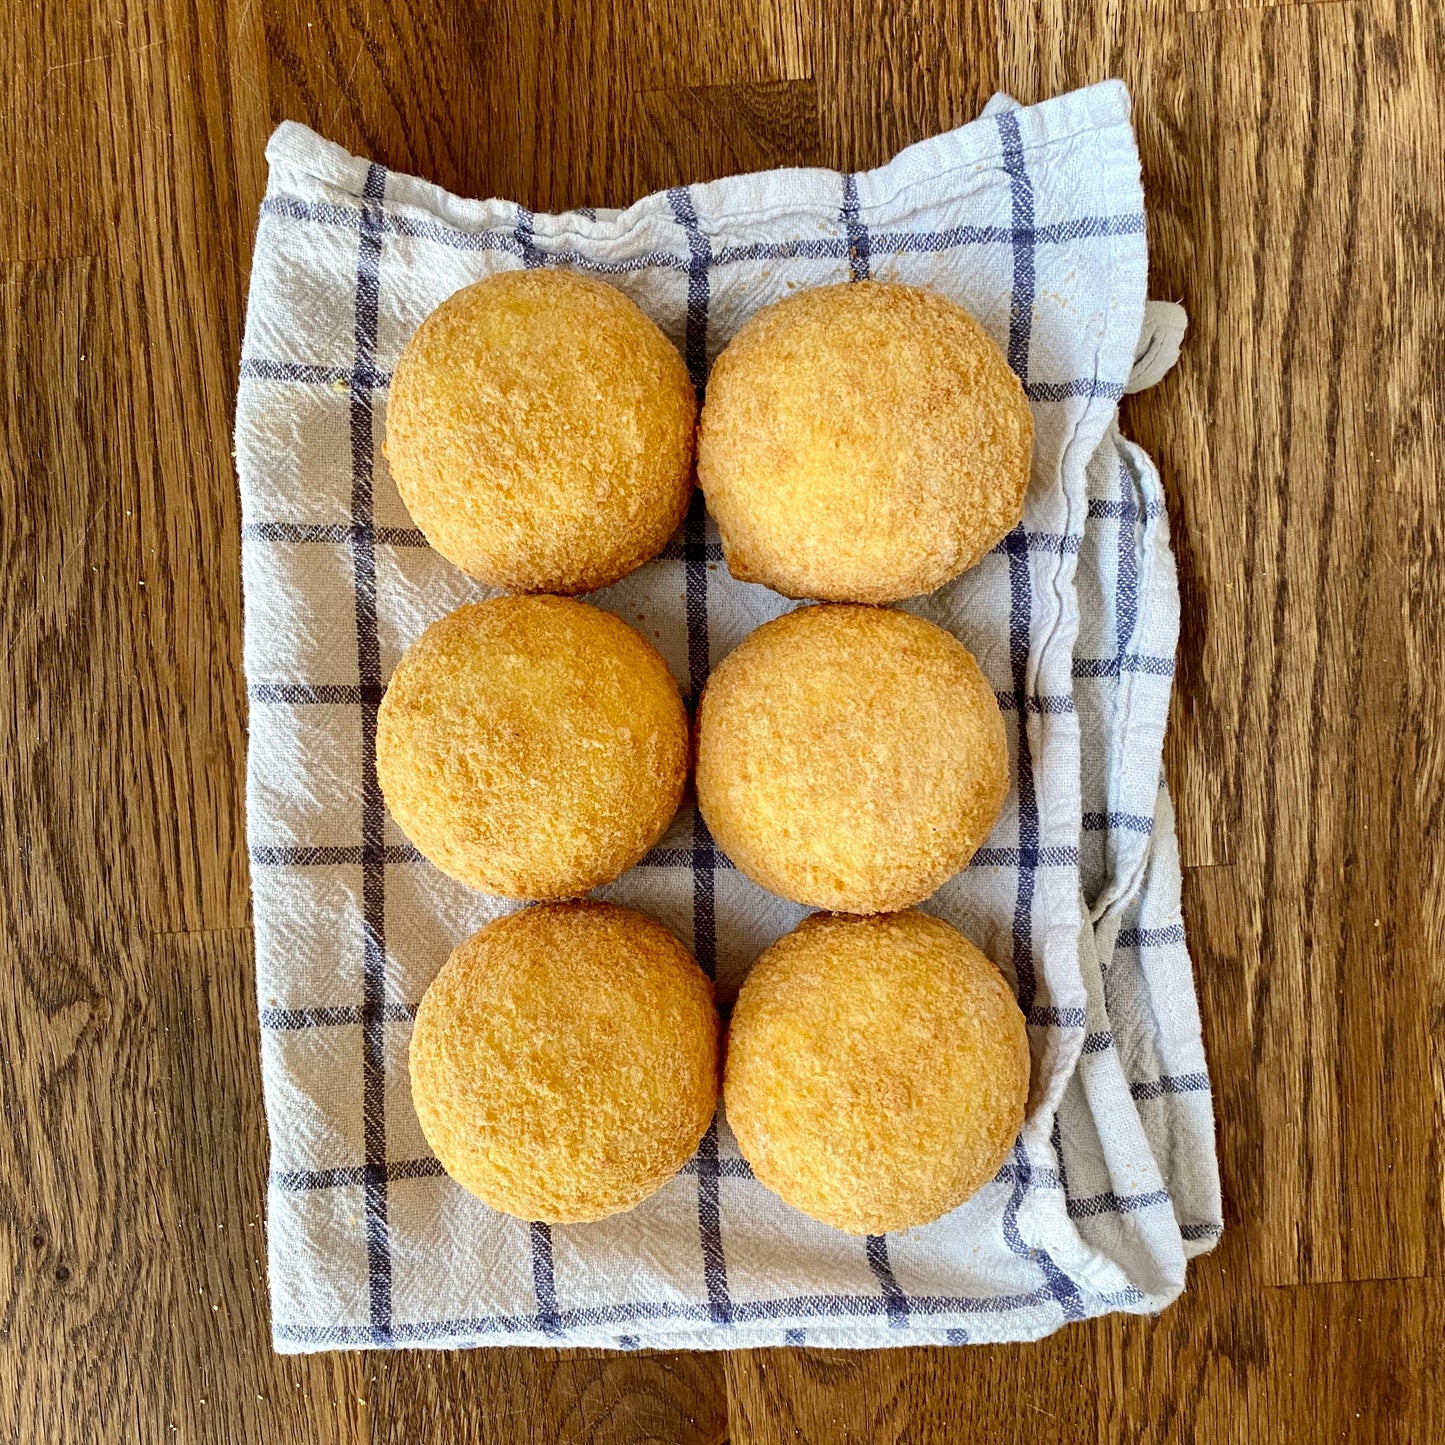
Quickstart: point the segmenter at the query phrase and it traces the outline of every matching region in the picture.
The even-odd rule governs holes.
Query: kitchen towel
[[[1120,396],[1166,371],[1183,331],[1179,308],[1146,303],[1146,238],[1140,171],[1124,86],[1109,82],[1026,109],[998,96],[975,123],[913,146],[877,171],[782,170],[673,189],[621,210],[539,215],[506,201],[469,201],[352,156],[295,123],[276,130],[254,255],[237,412],[250,730],[248,812],[265,1100],[271,1140],[268,1243],[276,1349],[508,1343],[636,1347],[860,1346],[1028,1339],[1107,1310],[1158,1311],[1183,1289],[1186,1258],[1213,1245],[1221,1228],[1211,1097],[1180,907],[1180,868],[1160,759],[1180,615],[1162,493],[1154,466],[1116,428]],[[1028,1118],[1007,1164],[974,1198],[933,1225],[856,1239],[805,1218],[755,1182],[721,1115],[684,1171],[637,1210],[591,1225],[550,1227],[497,1214],[447,1179],[426,1145],[410,1102],[406,1059],[412,1017],[425,988],[458,940],[516,905],[469,891],[421,859],[386,814],[373,767],[376,708],[394,663],[429,622],[488,593],[426,546],[399,499],[382,454],[389,373],[417,323],[454,290],[503,268],[573,266],[622,288],[675,340],[700,390],[716,354],[756,309],[800,287],[880,278],[931,287],[961,302],[988,328],[1025,384],[1037,430],[1024,522],[965,576],[907,607],[954,631],[980,660],[1007,720],[1015,782],[996,829],[969,866],[923,906],[960,926],[1005,972],[1026,1014],[1034,1067]],[[599,895],[647,911],[686,940],[729,1000],[756,954],[803,916],[734,870],[689,806],[650,856]],[[754,627],[796,604],[730,577],[700,497],[663,556],[591,599],[645,632],[695,699],[710,669]]]

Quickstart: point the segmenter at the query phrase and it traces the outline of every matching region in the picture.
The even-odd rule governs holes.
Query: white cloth
[[[789,1343],[847,1346],[1026,1339],[1107,1310],[1157,1311],[1183,1288],[1185,1261],[1221,1232],[1211,1101],[1180,908],[1180,870],[1160,758],[1178,628],[1178,602],[1160,485],[1148,457],[1118,435],[1115,414],[1138,354],[1152,381],[1178,344],[1183,313],[1147,310],[1143,195],[1124,86],[1110,82],[1026,110],[999,96],[979,121],[912,147],[869,174],[783,169],[650,196],[624,211],[533,215],[506,201],[468,201],[354,158],[294,123],[275,132],[254,260],[237,413],[251,726],[248,801],[265,1098],[272,1145],[268,1245],[276,1348],[516,1342],[707,1348]],[[483,275],[524,264],[586,267],[630,294],[679,346],[696,379],[751,313],[794,288],[870,276],[927,285],[959,300],[991,331],[1028,387],[1038,432],[1024,525],[962,579],[907,606],[958,633],[994,682],[1010,733],[1016,784],[988,845],[925,906],[957,924],[1006,971],[1028,1016],[1034,1071],[1029,1117],[1009,1164],[970,1201],[931,1226],[866,1241],[809,1221],[752,1180],[723,1119],[686,1170],[637,1210],[593,1225],[547,1228],[498,1215],[446,1179],[428,1150],[408,1098],[409,1019],[452,945],[512,905],[465,890],[419,859],[381,808],[370,755],[377,698],[396,660],[427,623],[485,591],[421,543],[381,458],[388,373],[417,323],[448,294]],[[663,556],[594,598],[653,639],[688,694],[749,630],[793,604],[728,576],[712,526],[698,508]],[[802,916],[734,871],[685,810],[654,854],[602,893],[671,926],[732,991],[755,955]]]

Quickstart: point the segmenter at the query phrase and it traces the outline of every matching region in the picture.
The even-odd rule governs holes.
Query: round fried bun
[[[1005,1162],[1024,1119],[1031,1062],[1023,1017],[1004,978],[986,956],[951,926],[929,915],[907,912],[864,919],[814,914],[757,959],[733,1010],[726,1057],[724,1095],[727,1118],[757,1178],[793,1206],[821,1221],[854,1234],[880,1234],[930,1222],[963,1203]]]
[[[698,713],[696,783],[699,806],[715,839],[741,870],[768,890],[800,903],[847,913],[889,912],[921,901],[967,864],[995,823],[1009,786],[1007,739],[994,693],[968,650],[952,634],[907,612],[861,606],[821,605],[798,609],[756,630],[723,661],[707,682]]]
[[[409,1059],[413,1100],[425,1137],[450,1176],[494,1208],[532,1221],[567,1222],[594,1220],[633,1207],[664,1184],[692,1155],[714,1115],[718,1091],[719,1023],[710,982],[681,943],[661,925],[631,910],[595,902],[541,905],[492,923],[457,947],[422,999],[411,1040]]]
[[[676,683],[655,648],[619,618],[572,598],[501,597],[460,608],[428,628],[398,663],[381,705],[377,725],[377,771],[387,805],[404,834],[440,869],[474,888],[518,898],[571,898],[612,879],[639,860],[660,837],[681,801],[688,765],[688,718]]]
[[[1034,425],[1023,389],[994,342],[966,310],[938,294],[906,285],[865,282],[805,290],[763,309],[743,327],[718,358],[710,376],[698,443],[698,478],[719,530],[731,574],[793,597],[881,603],[930,592],[971,566],[1019,522],[1029,474]]]
[[[558,269],[502,272],[455,293],[427,317],[408,343],[395,368],[388,401],[385,449],[397,486],[416,524],[440,553],[468,573],[494,586],[516,592],[578,593],[611,584],[659,552],[683,518],[691,489],[696,400],[680,355],[656,325],[622,292],[590,277]]]

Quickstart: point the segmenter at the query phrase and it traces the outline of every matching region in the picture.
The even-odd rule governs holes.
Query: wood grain
[[[1445,1439],[1445,849],[1445,511],[1442,507],[1445,23],[1429,0],[1254,6],[1194,0],[898,0],[878,7],[813,0],[319,0],[92,0],[56,6],[0,1],[0,269],[0,1441],[717,1442],[1422,1440]],[[862,167],[972,115],[996,88],[1030,101],[1114,73],[1130,82],[1149,198],[1152,291],[1186,302],[1192,331],[1175,374],[1125,407],[1125,425],[1161,462],[1180,567],[1185,623],[1168,760],[1188,869],[1185,901],[1218,1100],[1228,1233],[1164,1317],[1076,1326],[1036,1346],[848,1354],[784,1351],[689,1356],[511,1351],[278,1358],[269,1351],[263,1244],[265,1163],[244,853],[238,517],[229,433],[249,254],[270,126],[291,116],[376,159],[467,193],[511,195],[538,209],[625,204],[643,190],[778,163]]]
[[[729,1357],[728,1378],[733,1441],[756,1445],[782,1445],[805,1439],[811,1445],[903,1445],[903,1441],[967,1439],[985,1445],[1024,1445],[1044,1439],[1095,1440],[1098,1421],[1102,1364],[1098,1349],[1108,1332],[1092,1328],[1061,1333],[1032,1347],[971,1346],[960,1361],[957,1350],[937,1347],[864,1352],[797,1350],[740,1352]]]
[[[718,176],[720,160],[725,173],[772,168],[782,165],[817,165],[821,154],[816,89],[811,79],[763,84],[738,84],[637,92],[632,97],[632,138],[629,149],[634,161],[632,190],[639,194]]]

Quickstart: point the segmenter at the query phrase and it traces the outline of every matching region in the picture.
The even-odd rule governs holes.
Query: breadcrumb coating
[[[656,650],[632,628],[611,614],[571,598],[501,597],[462,607],[428,628],[398,663],[379,710],[376,742],[378,775],[388,808],[405,835],[440,869],[472,887],[513,898],[574,897],[613,879],[640,859],[661,836],[682,798],[689,761],[689,721],[676,683]]]
[[[680,355],[656,325],[623,293],[588,276],[550,268],[500,273],[455,293],[426,318],[403,351],[392,378],[387,409],[385,450],[394,479],[412,517],[437,551],[470,574],[507,591],[575,594],[611,584],[659,552],[682,520],[691,493],[696,400]]]
[[[867,281],[801,291],[756,313],[714,363],[698,435],[698,480],[719,528],[728,569],[740,580],[762,583],[790,597],[881,603],[930,592],[969,568],[1019,522],[1030,468],[1034,424],[1022,387],[988,333],[961,307],[927,289]]]
[[[863,919],[816,914],[758,958],[732,1011],[723,1094],[727,1118],[756,1177],[787,1202],[820,1221],[854,1234],[878,1234],[928,1223],[956,1207],[994,1176],[1007,1157],[1024,1119],[1030,1076],[1030,1055],[1023,1016],[1004,978],[986,956],[949,924],[916,911]]]
[[[412,1034],[409,1059],[413,1099],[425,1137],[452,1178],[498,1210],[530,1220],[579,1223],[632,1208],[665,1183],[692,1155],[714,1115],[718,1092],[719,1023],[711,983],[681,943],[660,924],[631,910],[595,901],[536,906],[490,924],[457,947],[422,999]]]
[[[698,711],[696,785],[699,806],[715,839],[741,870],[765,888],[799,903],[846,913],[884,913],[920,902],[966,865],[997,819],[1009,785],[1007,739],[995,696],[970,652],[948,632],[905,611],[832,603],[798,609],[756,630],[713,671]]]

